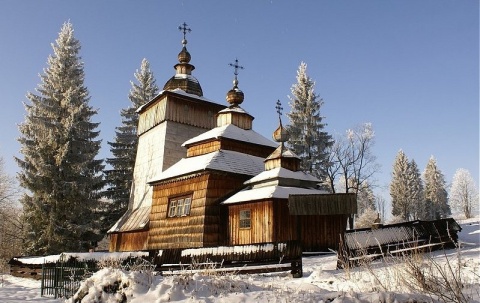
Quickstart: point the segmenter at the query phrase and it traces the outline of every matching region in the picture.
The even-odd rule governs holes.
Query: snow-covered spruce
[[[91,121],[97,111],[89,105],[90,95],[84,83],[83,63],[79,54],[81,47],[80,42],[74,36],[73,25],[68,21],[62,27],[55,44],[52,44],[54,54],[48,57],[48,66],[41,76],[41,81],[35,93],[26,94],[29,102],[25,104],[26,113],[25,120],[19,127],[21,134],[19,139],[23,159],[16,158],[21,170],[18,175],[24,194],[21,200],[24,211],[24,222],[26,222],[25,243],[29,244],[26,254],[44,255],[58,253],[65,251],[87,251],[93,241],[102,239],[98,233],[97,216],[99,193],[103,186],[101,172],[104,167],[101,160],[95,159],[99,152],[101,141],[97,139],[99,135],[98,124]]]
[[[314,92],[315,82],[308,76],[306,70],[308,65],[302,61],[297,71],[297,83],[293,84],[291,88],[290,105],[292,110],[287,115],[290,121],[290,125],[288,127],[289,137],[288,146],[302,159],[301,166],[302,170],[310,173],[322,180],[326,178],[326,171],[328,159],[328,155],[327,148],[333,144],[332,136],[327,133],[324,129],[326,124],[322,121],[324,117],[321,114],[320,110],[324,100]]]
[[[120,114],[122,118],[122,125],[116,128],[114,142],[108,142],[113,158],[106,158],[106,163],[111,165],[112,169],[104,170],[107,187],[103,194],[110,200],[103,207],[102,226],[109,229],[125,212],[128,205],[133,177],[133,173],[138,143],[137,128],[139,117],[136,110],[151,100],[157,95],[159,89],[152,71],[150,69],[150,65],[147,59],[142,59],[140,69],[133,74],[138,83],[131,82],[131,89],[128,97],[131,102],[130,106],[121,110]]]

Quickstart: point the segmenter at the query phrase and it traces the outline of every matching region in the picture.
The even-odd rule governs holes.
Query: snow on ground
[[[193,273],[186,270],[180,275],[170,276],[153,276],[148,273],[128,272],[118,269],[104,268],[83,283],[76,297],[83,297],[82,302],[128,302],[132,303],[163,302],[230,302],[235,303],[246,302],[334,302],[338,303],[363,302],[432,302],[428,295],[413,291],[400,282],[405,279],[405,263],[397,259],[383,260],[348,270],[336,270],[336,255],[324,255],[303,258],[304,278],[293,279],[289,273],[254,274],[248,275],[231,275],[219,274],[211,270]],[[429,256],[444,268],[446,257],[454,267],[460,262],[464,286],[464,292],[468,297],[469,302],[480,302],[480,219],[459,221],[463,229],[459,236],[461,244],[461,250],[454,249],[434,252]],[[0,302],[44,302],[54,303],[66,302],[61,299],[40,298],[40,282],[5,275],[0,277]]]

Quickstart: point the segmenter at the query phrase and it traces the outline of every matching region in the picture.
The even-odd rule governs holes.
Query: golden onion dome
[[[289,134],[287,130],[280,124],[280,126],[274,131],[273,136],[272,135],[274,141],[279,142],[287,142],[289,138]]]
[[[179,63],[189,63],[191,59],[191,56],[189,52],[187,51],[186,46],[186,40],[184,40],[182,41],[183,47],[181,51],[178,55],[178,59]]]
[[[226,101],[231,105],[238,105],[242,103],[244,99],[244,94],[238,87],[238,81],[236,78],[233,82],[234,86],[232,89],[227,92]]]

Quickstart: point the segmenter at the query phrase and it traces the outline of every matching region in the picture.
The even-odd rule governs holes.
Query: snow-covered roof
[[[224,113],[235,112],[249,115],[251,116],[250,114],[241,107],[239,106],[230,106],[232,107],[228,107],[220,111],[219,110],[219,114]]]
[[[302,188],[294,187],[287,187],[274,185],[262,187],[243,190],[235,194],[221,203],[224,204],[231,204],[252,201],[265,199],[272,198],[284,199],[288,199],[290,195],[304,195],[325,194],[326,191],[315,189]]]
[[[269,180],[281,178],[286,179],[292,179],[304,181],[317,182],[321,182],[319,179],[313,176],[302,171],[293,171],[286,169],[282,167],[278,167],[270,170],[265,171],[246,181],[244,184],[251,184]]]
[[[228,125],[217,127],[200,135],[188,140],[181,145],[186,146],[199,142],[211,139],[216,139],[220,137],[227,138],[239,141],[260,145],[272,147],[276,147],[278,145],[270,140],[264,137],[253,130],[246,130],[238,127],[232,124],[228,124]]]
[[[193,94],[188,93],[183,90],[179,88],[177,88],[173,90],[163,90],[158,93],[154,98],[145,104],[139,107],[136,111],[138,113],[142,111],[143,109],[147,107],[152,103],[161,95],[168,91],[168,92],[180,95],[185,96],[207,102],[218,104],[218,103],[204,97]]]
[[[275,159],[280,157],[281,156],[283,158],[299,158],[294,152],[287,148],[286,147],[278,146],[276,150],[266,158],[266,160],[271,159]]]
[[[193,82],[198,83],[199,83],[197,79],[193,76],[188,74],[175,74],[174,77],[176,79],[187,79]]]
[[[88,252],[84,253],[63,253],[56,255],[43,256],[23,257],[13,258],[13,260],[17,261],[23,264],[35,264],[54,263],[59,261],[62,259],[66,261],[71,258],[75,258],[79,261],[86,261],[95,260],[99,261],[106,260],[123,260],[127,259],[131,257],[144,257],[148,256],[148,252],[91,252],[93,253]]]
[[[132,210],[128,210],[108,231],[107,233],[118,232],[124,232],[129,231],[140,230],[144,228],[148,224],[151,207],[149,206],[143,206],[145,207],[140,207]]]
[[[197,172],[208,170],[213,170],[229,172],[233,173],[253,176],[261,172],[264,169],[263,158],[228,150],[221,150],[218,151],[199,156],[184,158],[163,172],[149,180],[148,183],[164,180]]]

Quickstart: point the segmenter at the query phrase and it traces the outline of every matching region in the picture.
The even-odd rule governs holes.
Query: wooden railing
[[[169,249],[152,252],[152,256],[158,271],[162,272],[162,274],[174,274],[181,270],[195,270],[206,266],[219,271],[233,271],[239,273],[249,273],[264,272],[285,271],[290,270],[294,277],[300,277],[303,275],[302,268],[302,252],[301,245],[296,241],[278,243],[261,243],[249,245],[225,246],[201,248],[189,249]]]

